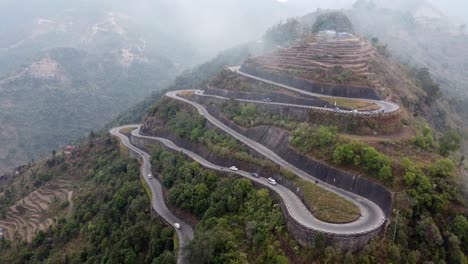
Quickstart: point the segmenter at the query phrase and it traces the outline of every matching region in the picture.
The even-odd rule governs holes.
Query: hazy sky
[[[431,2],[449,16],[454,16],[464,20],[466,22],[468,22],[468,0],[431,0]]]
[[[350,7],[356,0],[330,0],[326,1],[322,0],[275,0],[281,2],[286,2],[299,8],[304,9],[304,11],[314,11],[317,7],[322,8],[343,8]],[[447,15],[451,17],[456,17],[465,21],[468,22],[468,0],[429,0],[430,4],[431,3],[442,11]],[[388,0],[379,0],[382,2],[387,3],[392,3],[396,1]]]

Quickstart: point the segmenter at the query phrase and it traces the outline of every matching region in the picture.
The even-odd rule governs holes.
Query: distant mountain
[[[11,0],[0,1],[0,102],[0,174],[11,167],[22,164],[60,147],[86,134],[93,128],[102,127],[116,116],[152,93],[164,88],[185,70],[207,59],[226,47],[259,37],[265,29],[293,12],[281,4],[267,0],[255,1],[224,1],[206,0],[194,2],[182,0],[175,1],[163,0],[158,1],[140,0],[135,1],[113,0],[87,1],[34,0],[25,9],[24,4]]]
[[[15,17],[11,16],[10,27],[0,27],[0,32],[6,36],[0,40],[0,140],[2,146],[0,153],[0,173],[11,167],[22,164],[71,142],[86,134],[95,127],[100,127],[126,109],[156,90],[164,88],[183,70],[197,61],[195,53],[181,41],[169,37],[158,31],[146,31],[138,26],[138,22],[128,15],[105,8],[92,10],[92,6],[76,7],[46,12],[39,10],[33,15],[28,12],[18,12],[16,16],[29,15],[26,21],[16,23]],[[191,58],[188,54],[194,54]]]

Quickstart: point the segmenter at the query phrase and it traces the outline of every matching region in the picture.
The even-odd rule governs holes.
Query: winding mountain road
[[[355,234],[368,232],[378,228],[382,222],[381,219],[374,218],[372,213],[364,213],[372,210],[365,204],[361,207],[363,215],[356,220],[350,223],[340,224],[335,224],[324,222],[316,218],[306,207],[297,195],[287,188],[281,185],[272,185],[268,183],[266,178],[258,178],[251,175],[251,173],[244,171],[233,171],[228,168],[214,164],[195,153],[189,150],[179,147],[171,141],[165,138],[141,135],[138,129],[132,131],[132,137],[148,139],[154,141],[162,143],[168,148],[186,155],[208,169],[224,172],[233,173],[261,184],[277,193],[281,198],[285,204],[289,214],[297,221],[305,227],[320,231],[325,233],[340,234],[346,235],[349,234]]]
[[[374,230],[384,224],[385,220],[385,215],[381,208],[374,203],[367,199],[350,192],[343,190],[331,185],[321,182],[320,186],[325,189],[335,193],[352,202],[360,208],[362,216],[355,222],[360,224],[348,226],[342,229],[340,228],[341,224],[330,225],[324,222],[310,226],[316,230],[329,233],[341,233],[354,234],[368,232]],[[190,91],[191,92],[195,92],[195,90],[185,90],[181,91],[173,91],[166,93],[167,97],[189,104],[196,108],[199,114],[203,116],[211,123],[228,134],[280,166],[281,167],[290,171],[303,179],[314,182],[319,180],[318,179],[294,166],[283,159],[270,149],[255,141],[254,141],[232,129],[214,117],[207,111],[205,107],[197,103],[182,97],[178,96],[178,93]]]
[[[141,174],[147,183],[151,190],[152,195],[151,204],[156,213],[162,217],[166,222],[172,226],[176,223],[179,223],[181,227],[180,229],[175,228],[179,242],[178,264],[186,263],[186,249],[190,241],[194,236],[194,232],[191,226],[187,224],[182,220],[173,215],[169,210],[164,202],[163,191],[161,183],[154,177],[151,179],[148,178],[148,174],[152,174],[151,168],[150,155],[132,144],[131,143],[128,137],[120,132],[122,129],[129,128],[134,128],[139,129],[139,125],[126,125],[128,126],[117,127],[110,130],[110,134],[120,139],[120,142],[128,149],[139,155],[142,161],[141,168]]]
[[[381,108],[377,110],[366,111],[362,111],[356,112],[344,110],[338,110],[342,113],[357,114],[365,115],[382,114],[387,114],[397,112],[400,108],[398,104],[389,101],[385,101],[368,99],[353,98],[333,96],[316,93],[310,92],[300,89],[284,84],[272,81],[259,77],[246,73],[242,71],[240,66],[237,66],[228,68],[233,72],[248,78],[259,81],[286,89],[309,96],[327,98],[337,98],[351,100],[357,100],[378,105]],[[315,108],[327,111],[334,111],[333,109],[320,107],[315,107]]]
[[[338,195],[354,203],[361,210],[361,216],[356,220],[350,223],[340,224],[327,223],[317,219],[306,207],[297,195],[282,185],[270,185],[265,178],[253,177],[250,172],[240,171],[232,171],[228,168],[213,164],[192,151],[182,148],[165,138],[140,135],[140,125],[129,125],[111,129],[109,133],[119,138],[122,144],[127,148],[140,156],[142,160],[141,173],[150,187],[152,194],[152,207],[168,224],[180,223],[181,228],[176,230],[179,240],[179,248],[178,263],[184,263],[186,258],[186,247],[194,236],[193,230],[190,226],[170,212],[164,202],[162,185],[155,179],[150,179],[146,176],[151,173],[150,155],[132,144],[127,136],[123,135],[120,130],[127,128],[136,128],[131,133],[132,137],[154,141],[162,144],[168,148],[186,155],[205,167],[216,171],[233,173],[256,182],[268,188],[277,193],[284,203],[289,215],[303,226],[320,232],[337,235],[355,235],[373,232],[382,226],[386,220],[385,215],[381,208],[371,201],[365,198],[323,182],[319,182],[321,187]],[[206,118],[210,123],[283,168],[308,181],[316,182],[318,179],[289,163],[267,147],[235,131],[211,115],[203,105],[177,95],[183,92],[192,92],[199,96],[207,96],[225,100],[230,99],[221,96],[207,95],[201,90],[169,91],[166,96],[175,100],[191,105],[197,109],[198,113]],[[339,112],[366,115],[394,113],[399,110],[399,106],[392,102],[367,99],[361,99],[345,98],[347,99],[363,101],[381,106],[379,110],[359,111],[338,110]],[[231,67],[230,70],[243,76],[259,81],[274,85],[296,92],[313,97],[342,98],[309,92],[286,85],[264,79],[242,72],[239,67]],[[317,109],[329,111],[337,111],[334,109],[311,106],[290,104],[242,99],[235,100],[245,102],[281,105],[291,107]]]

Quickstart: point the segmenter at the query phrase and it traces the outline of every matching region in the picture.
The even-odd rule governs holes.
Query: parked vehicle
[[[151,179],[152,179],[152,174],[148,174],[148,178]]]
[[[252,176],[258,178],[260,177],[259,174],[255,173],[251,173]]]
[[[229,169],[233,171],[238,171],[239,169],[235,166],[231,166]]]
[[[268,180],[268,184],[269,183],[272,185],[277,185],[277,184],[276,180],[270,177],[271,178],[266,179]]]
[[[181,225],[178,223],[174,223],[174,227],[177,229],[181,229]]]

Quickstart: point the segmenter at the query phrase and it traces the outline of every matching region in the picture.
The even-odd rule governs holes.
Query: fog
[[[7,41],[10,35],[27,32],[28,27],[39,18],[52,17],[67,10],[80,10],[82,14],[115,11],[128,15],[131,19],[149,32],[160,32],[174,39],[178,39],[184,42],[203,57],[209,56],[221,50],[249,40],[254,40],[260,37],[266,29],[279,22],[291,17],[301,16],[314,11],[318,8],[324,9],[335,8],[350,8],[356,0],[337,0],[333,1],[321,0],[316,1],[304,0],[200,0],[137,0],[133,1],[119,0],[84,0],[71,2],[55,0],[48,1],[44,0],[20,1],[0,0],[0,15],[2,22],[0,26],[0,33],[4,36],[2,41]],[[429,0],[432,4],[450,17],[455,17],[460,21],[467,20],[468,1],[462,0]],[[374,0],[379,6],[397,8],[407,11],[424,2],[424,0]],[[160,41],[165,41],[164,37]]]

